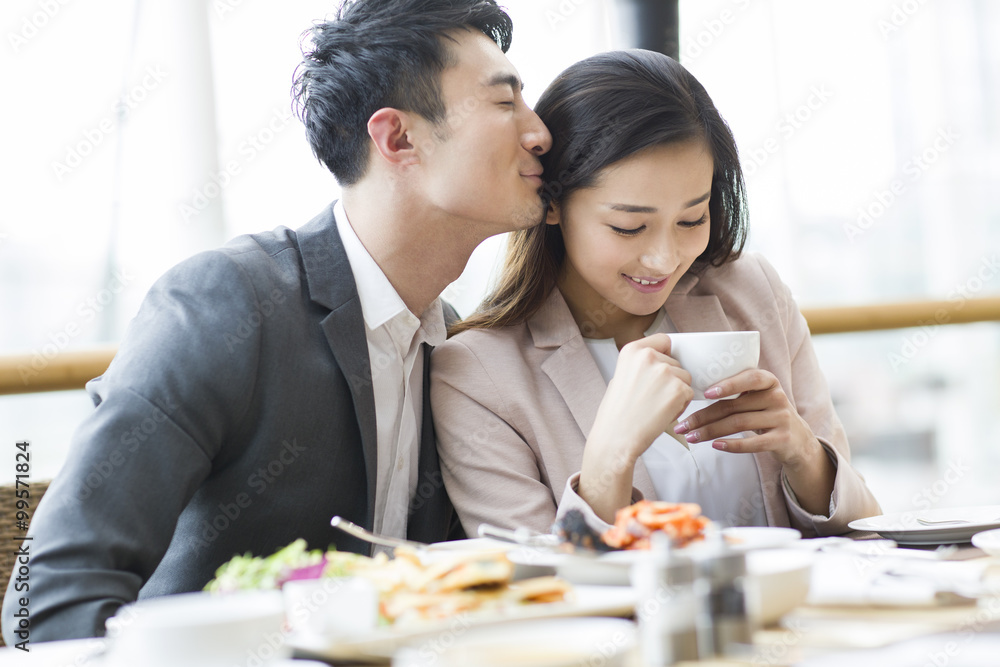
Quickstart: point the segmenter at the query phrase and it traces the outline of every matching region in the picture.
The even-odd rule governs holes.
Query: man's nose
[[[552,145],[552,137],[548,129],[537,114],[531,109],[527,107],[527,112],[524,130],[522,133],[522,145],[530,152],[537,156],[539,156],[549,151]]]

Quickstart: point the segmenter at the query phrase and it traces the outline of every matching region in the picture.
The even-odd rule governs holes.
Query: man
[[[461,273],[474,247],[491,235],[536,224],[543,217],[539,157],[552,141],[538,117],[523,103],[518,75],[504,55],[512,33],[509,18],[490,0],[358,0],[312,31],[313,47],[298,70],[295,96],[313,149],[342,185],[343,197],[304,226],[237,238],[222,249],[197,255],[172,269],[151,289],[107,373],[87,385],[97,409],[78,429],[68,462],[44,498],[32,522],[30,592],[7,591],[3,614],[4,638],[16,643],[18,598],[28,597],[32,642],[102,635],[105,621],[123,604],[139,598],[201,589],[222,563],[239,553],[267,554],[302,536],[312,547],[369,552],[369,545],[335,534],[328,521],[335,514],[380,532],[428,542],[455,536],[453,513],[441,481],[427,399],[427,347],[443,340],[445,323],[439,293]]]

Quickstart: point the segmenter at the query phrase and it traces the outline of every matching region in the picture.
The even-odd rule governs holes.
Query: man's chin
[[[514,230],[526,229],[534,227],[545,221],[546,208],[540,198],[537,206],[529,211],[526,211],[520,219],[514,222],[519,224]]]

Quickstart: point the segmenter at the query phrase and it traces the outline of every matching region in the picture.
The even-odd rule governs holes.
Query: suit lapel
[[[349,386],[361,435],[366,468],[365,473],[367,504],[366,526],[374,526],[375,497],[377,474],[377,426],[370,364],[364,319],[352,271],[337,228],[332,203],[326,210],[296,232],[311,300],[330,309],[329,315],[321,321],[321,326],[331,350]]]

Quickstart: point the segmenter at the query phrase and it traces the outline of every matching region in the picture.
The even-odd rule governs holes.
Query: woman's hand
[[[736,453],[772,452],[782,464],[784,473],[803,508],[814,514],[827,515],[835,474],[834,466],[808,424],[797,412],[773,374],[763,369],[750,369],[720,382],[704,392],[707,399],[739,394],[735,399],[721,400],[691,415],[673,429],[690,443],[712,441],[715,449]],[[729,434],[751,432],[756,435],[740,438],[724,438]]]
[[[693,398],[690,374],[679,366],[678,362],[669,356],[670,340],[666,334],[656,334],[629,343],[621,349],[614,376],[602,401],[586,444],[578,492],[602,519],[611,523],[616,510],[630,504],[634,463],[659,435],[669,428]]]

